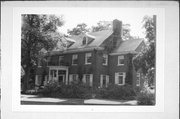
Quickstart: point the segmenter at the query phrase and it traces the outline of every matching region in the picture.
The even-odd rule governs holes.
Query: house
[[[36,72],[36,76],[35,83],[37,86],[41,85],[45,85],[48,81],[52,80],[58,83],[71,84],[72,81],[76,81],[78,80],[83,82],[90,86],[95,87],[101,87],[106,86],[109,84],[113,84],[122,85],[129,84],[135,87],[139,87],[142,85],[141,80],[141,72],[136,72],[132,64],[132,57],[138,53],[145,45],[143,39],[139,39],[123,40],[122,35],[122,22],[116,19],[117,20],[113,20],[112,29],[110,30],[106,30],[78,35],[79,36],[73,36],[67,40],[67,45],[66,49],[57,50],[57,51],[48,52],[46,56],[47,62],[38,68]]]

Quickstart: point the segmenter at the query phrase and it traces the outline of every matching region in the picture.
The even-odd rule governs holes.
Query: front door
[[[64,82],[65,76],[66,75],[59,75],[58,78],[58,83],[61,84]]]

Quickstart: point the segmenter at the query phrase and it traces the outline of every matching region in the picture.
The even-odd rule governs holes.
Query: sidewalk
[[[101,99],[66,99],[62,98],[62,99],[57,98],[53,98],[39,97],[35,95],[21,95],[21,104],[26,105],[69,105],[67,104],[72,105],[137,105],[137,101],[136,100],[128,101],[111,100]]]

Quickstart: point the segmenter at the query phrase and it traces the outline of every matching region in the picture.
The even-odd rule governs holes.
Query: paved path
[[[39,97],[35,95],[21,95],[21,104],[38,105],[63,105],[67,104],[72,105],[137,105],[137,101],[136,100],[128,101],[113,100],[97,99],[68,99],[60,98],[62,99],[57,98],[53,98]]]

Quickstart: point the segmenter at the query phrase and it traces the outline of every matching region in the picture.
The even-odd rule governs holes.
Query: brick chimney
[[[113,21],[113,47],[115,48],[116,47],[121,43],[122,39],[122,21],[120,21],[116,19],[114,20]]]

